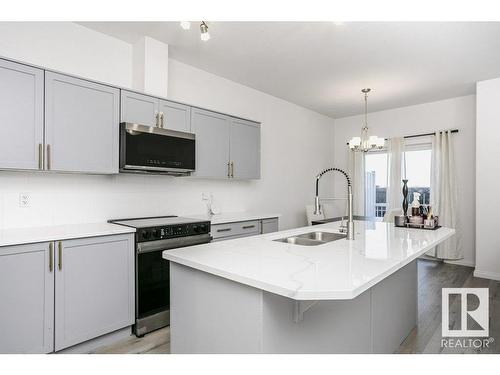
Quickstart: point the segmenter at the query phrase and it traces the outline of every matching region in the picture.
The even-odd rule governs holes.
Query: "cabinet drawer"
[[[270,219],[263,219],[261,223],[261,233],[264,234],[268,233],[277,232],[278,230],[278,218],[272,218]]]
[[[230,237],[243,235],[248,234],[260,234],[259,221],[255,220],[255,221],[236,222],[236,223],[221,224],[211,225],[211,234],[214,239],[226,237]]]

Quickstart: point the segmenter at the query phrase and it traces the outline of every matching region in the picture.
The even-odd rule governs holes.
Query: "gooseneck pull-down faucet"
[[[314,214],[317,215],[322,213],[322,210],[320,202],[321,198],[319,196],[319,182],[321,178],[325,173],[334,171],[342,173],[346,177],[347,181],[348,203],[348,210],[347,217],[348,215],[346,238],[347,236],[347,240],[354,240],[354,234],[353,211],[353,202],[352,187],[350,178],[348,174],[344,171],[338,168],[328,168],[319,173],[316,178],[316,186],[315,205]]]

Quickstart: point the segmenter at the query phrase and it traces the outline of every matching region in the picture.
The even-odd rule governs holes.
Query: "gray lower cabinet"
[[[260,179],[260,124],[253,122],[234,118],[231,122],[230,133],[230,147],[231,175],[232,178],[247,179]]]
[[[192,175],[197,177],[220,178],[229,178],[229,146],[230,124],[230,117],[228,116],[201,109],[192,108],[191,113],[191,132],[195,133],[196,137],[196,171]]]
[[[133,235],[119,235],[92,238],[68,240],[57,243],[57,257],[55,277],[55,350],[58,351],[71,346],[130,325],[134,323],[134,254]]]
[[[80,172],[104,174],[118,173],[119,135],[119,90],[115,88],[51,72],[45,72],[45,117],[46,169],[50,170],[68,172]]]
[[[164,100],[159,100],[159,105],[160,125],[162,128],[185,132],[190,132],[191,110],[189,106],[176,103]]]
[[[44,74],[43,70],[38,69],[0,59],[0,169],[42,169],[43,158],[41,153],[43,145],[43,100]]]
[[[134,234],[124,234],[5,247],[0,248],[0,353],[46,353],[61,350],[116,330],[130,326],[134,323],[135,294],[134,289]]]
[[[127,122],[150,126],[158,126],[159,102],[157,98],[137,93],[121,90],[121,122]]]
[[[271,218],[256,220],[227,223],[215,224],[211,225],[211,234],[213,238],[213,241],[219,241],[238,238],[246,237],[278,231],[278,219],[277,217]]]
[[[54,270],[50,255],[53,255],[53,251],[49,251],[49,246],[53,246],[52,242],[5,247],[0,249],[0,354],[13,353],[47,353],[53,351],[54,297]]]

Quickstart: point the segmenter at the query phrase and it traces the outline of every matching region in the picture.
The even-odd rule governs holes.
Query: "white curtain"
[[[395,138],[391,138],[388,143],[388,178],[387,201],[387,212],[398,209],[402,210],[402,160],[404,149],[404,137],[397,137]]]
[[[459,215],[457,211],[458,207],[457,202],[457,190],[453,138],[451,131],[436,132],[432,144],[430,201],[433,213],[439,217],[439,225],[452,228],[457,228]],[[456,235],[436,247],[430,254],[438,258],[451,260],[462,259],[463,255],[459,233],[457,231]]]
[[[355,152],[349,149],[348,148],[349,158],[349,174],[351,178],[352,182],[353,190],[353,215],[364,216],[365,209],[364,205],[365,183],[365,177],[364,152]]]

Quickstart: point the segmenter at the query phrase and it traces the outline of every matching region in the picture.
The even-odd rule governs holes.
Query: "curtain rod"
[[[428,136],[433,136],[436,134],[434,133],[424,133],[420,134],[404,136],[403,138],[406,139],[419,137]],[[453,133],[457,133],[460,131],[457,129],[453,129],[449,132]],[[387,138],[385,138],[385,140],[390,140]],[[443,133],[443,131],[440,131],[440,133]],[[348,141],[346,144],[349,145]]]

